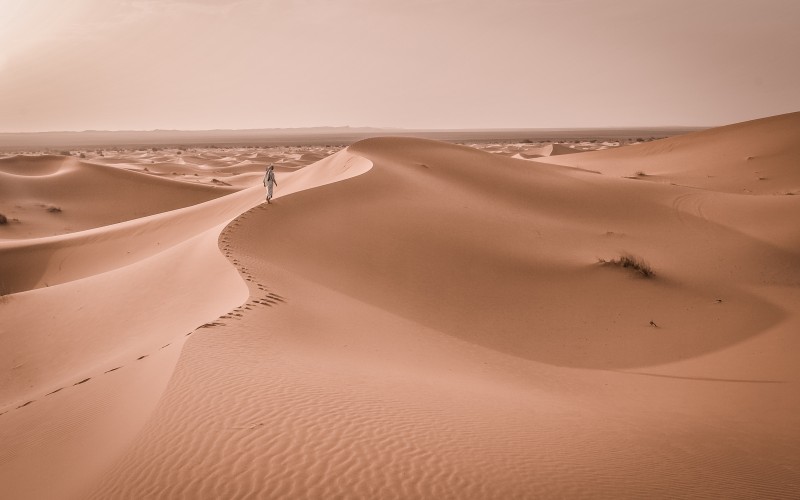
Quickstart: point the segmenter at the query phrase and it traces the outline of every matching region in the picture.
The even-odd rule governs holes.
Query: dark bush
[[[629,254],[622,254],[619,258],[610,260],[599,259],[599,262],[603,265],[612,265],[624,268],[632,269],[646,278],[651,278],[655,276],[655,274],[651,267],[642,259]]]

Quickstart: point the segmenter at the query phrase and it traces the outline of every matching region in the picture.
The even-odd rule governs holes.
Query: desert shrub
[[[80,158],[84,159],[86,158],[86,154],[82,152],[81,152],[79,156]]]
[[[62,209],[60,207],[54,206],[53,207],[52,205],[47,207],[47,211],[51,213],[58,213],[62,212]]]
[[[8,219],[7,218],[4,214],[0,213],[0,225],[3,225],[8,223]]]
[[[640,274],[646,278],[651,278],[655,276],[655,274],[650,265],[640,258],[626,253],[617,258],[609,260],[599,259],[599,262],[603,265],[612,265],[633,270]]]
[[[639,177],[643,177],[647,175],[646,173],[640,170],[635,172],[635,176]]]
[[[65,156],[71,156],[71,152],[69,151],[62,151],[58,154]]]

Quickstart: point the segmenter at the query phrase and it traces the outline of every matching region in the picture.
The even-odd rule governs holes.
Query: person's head
[[[274,165],[272,164],[270,164],[269,169],[269,170],[273,170],[274,169]]]

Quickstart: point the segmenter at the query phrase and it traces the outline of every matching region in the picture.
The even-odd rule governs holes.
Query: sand
[[[422,139],[382,137],[361,141],[343,150],[230,150],[124,152],[83,159],[56,156],[0,158],[1,213],[16,220],[0,227],[0,374],[0,497],[19,498],[796,498],[800,495],[800,252],[800,143],[800,112],[645,143],[574,153],[562,144],[475,148]],[[268,163],[276,163],[278,186],[273,204],[265,205],[261,174]],[[614,263],[627,253],[643,261],[653,276]]]

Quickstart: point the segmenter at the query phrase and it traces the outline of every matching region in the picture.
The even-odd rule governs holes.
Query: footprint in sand
[[[87,378],[86,378],[72,385],[75,386],[80,385],[89,381],[90,379],[91,381],[91,377]]]
[[[63,387],[52,391],[46,394],[45,396],[48,396],[56,393],[64,389]]]
[[[29,405],[33,403],[34,401],[35,400],[31,400],[17,407],[17,409],[19,409]]]
[[[121,366],[120,366],[108,370],[103,373],[110,373],[114,371],[118,370],[123,367]]]

